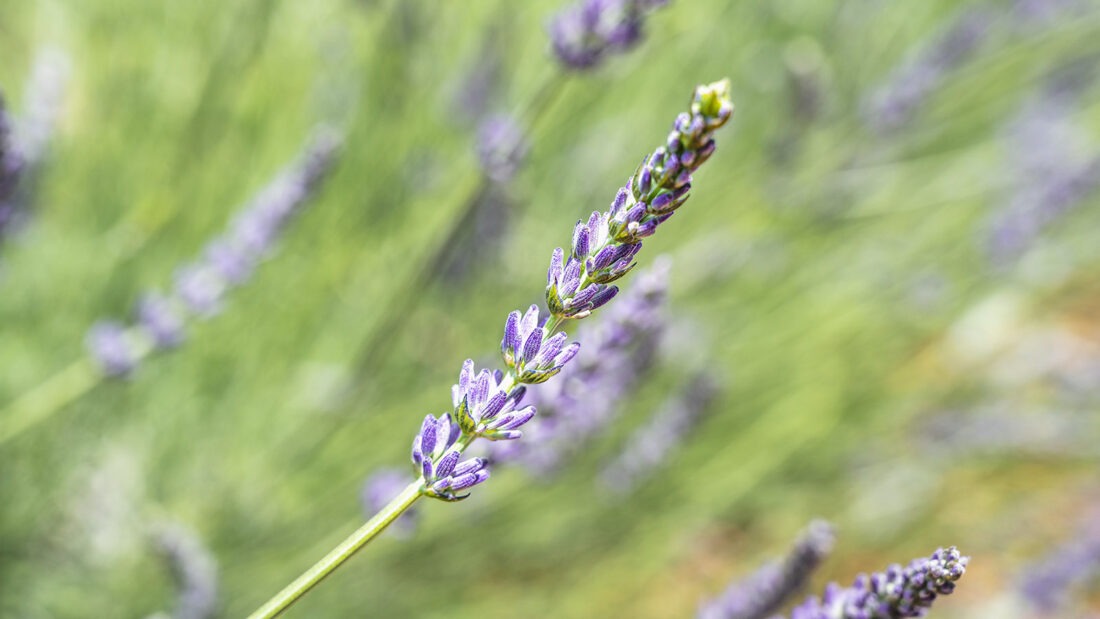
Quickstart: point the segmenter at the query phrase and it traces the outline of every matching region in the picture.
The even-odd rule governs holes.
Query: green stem
[[[82,359],[70,365],[33,389],[13,401],[0,415],[4,421],[0,428],[0,446],[38,424],[47,420],[71,403],[92,390],[102,380],[102,375],[90,360]]]
[[[249,615],[249,619],[268,619],[278,616],[350,558],[394,521],[420,497],[424,479],[420,477],[408,486],[386,506],[324,557],[253,613]]]

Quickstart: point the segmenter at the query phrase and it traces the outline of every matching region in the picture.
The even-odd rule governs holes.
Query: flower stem
[[[421,496],[421,490],[424,481],[422,476],[408,486],[386,506],[324,557],[253,613],[249,615],[249,619],[269,619],[279,615],[350,558],[394,521]]]

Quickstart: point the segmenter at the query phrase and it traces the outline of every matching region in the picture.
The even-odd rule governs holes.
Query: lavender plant
[[[745,579],[734,582],[719,596],[703,604],[696,615],[697,619],[769,619],[790,599],[806,586],[813,572],[831,551],[834,541],[834,529],[828,522],[818,520],[811,523],[798,539],[783,560],[769,563]]]
[[[563,67],[575,71],[589,70],[601,64],[608,56],[628,50],[640,41],[643,34],[644,19],[647,13],[666,4],[668,0],[581,0],[576,4],[562,10],[551,22],[549,28],[553,52]]]
[[[229,290],[245,283],[258,263],[271,252],[281,233],[292,217],[310,198],[334,163],[341,140],[330,129],[318,129],[299,158],[280,173],[236,216],[227,233],[210,241],[200,259],[179,269],[175,277],[175,286],[171,296],[149,291],[140,298],[135,308],[136,326],[130,329],[118,321],[103,321],[93,326],[86,339],[89,351],[103,373],[109,376],[122,376],[130,373],[144,357],[155,350],[172,348],[184,341],[186,324],[189,319],[206,319],[218,313]]]
[[[557,330],[567,319],[584,319],[611,300],[619,290],[612,284],[632,270],[643,240],[652,235],[688,200],[693,174],[715,151],[714,132],[726,123],[732,114],[728,80],[696,87],[689,112],[678,115],[664,145],[647,155],[605,212],[598,212],[576,224],[569,254],[559,247],[552,253],[546,288],[547,316],[534,305],[525,312],[514,311],[507,317],[501,347],[506,370],[476,370],[472,359],[463,364],[458,383],[452,387],[452,408],[439,416],[427,415],[412,443],[412,460],[417,478],[363,526],[254,613],[253,618],[277,616],[336,569],[423,496],[455,502],[469,496],[469,489],[487,480],[490,474],[485,458],[462,458],[464,451],[477,439],[497,441],[520,439],[523,426],[535,416],[535,407],[521,405],[528,387],[553,379],[577,354],[580,344],[567,342],[567,335]]]
[[[953,592],[957,582],[964,574],[970,558],[962,556],[955,547],[940,548],[928,558],[915,559],[908,566],[892,565],[882,572],[877,572],[870,575],[859,574],[851,587],[842,588],[834,583],[828,584],[822,597],[813,596],[791,611],[791,619],[891,619],[909,617],[923,617],[939,595],[947,595]]]

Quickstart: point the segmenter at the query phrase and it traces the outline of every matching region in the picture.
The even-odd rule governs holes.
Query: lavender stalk
[[[834,530],[828,522],[818,520],[811,523],[799,538],[783,560],[769,563],[745,579],[735,582],[718,597],[702,605],[696,615],[697,619],[767,619],[773,616],[784,603],[806,586],[813,572],[831,551],[834,540]]]
[[[171,348],[183,342],[187,319],[207,319],[219,310],[225,294],[234,287],[242,284],[250,273],[271,250],[290,218],[312,195],[335,160],[340,139],[326,131],[319,132],[303,157],[280,175],[239,214],[227,234],[210,242],[203,257],[177,272],[175,291],[168,296],[149,291],[135,305],[135,325],[129,326],[116,320],[102,321],[92,326],[84,339],[90,358],[75,362],[11,402],[0,414],[0,445],[62,410],[65,406],[88,393],[105,378],[126,376],[154,351]]]
[[[915,559],[906,567],[892,565],[884,571],[868,575],[860,573],[851,587],[842,588],[834,583],[829,584],[821,598],[813,596],[792,611],[791,619],[898,619],[906,617],[923,617],[939,595],[948,595],[954,591],[956,583],[965,573],[969,558],[961,555],[955,547],[937,550],[928,558]]]
[[[567,335],[556,331],[566,320],[586,318],[613,298],[619,290],[611,284],[632,269],[643,240],[657,231],[688,199],[693,173],[715,152],[714,132],[728,121],[734,109],[729,99],[729,81],[725,80],[695,88],[690,112],[678,116],[665,144],[647,156],[615,198],[607,212],[598,212],[576,225],[569,254],[559,247],[553,252],[547,278],[546,297],[550,313],[542,317],[536,305],[524,312],[514,311],[507,317],[501,347],[507,371],[476,371],[472,360],[465,361],[457,383],[452,389],[452,408],[439,416],[427,415],[414,439],[411,456],[417,478],[371,520],[251,615],[253,619],[276,617],[336,569],[395,520],[421,496],[456,502],[469,496],[469,489],[490,478],[486,460],[479,458],[462,459],[463,452],[480,437],[494,442],[521,438],[521,427],[535,416],[534,406],[521,406],[527,385],[545,383],[561,371],[577,354],[580,344],[567,342]]]
[[[208,319],[221,311],[226,294],[233,288],[244,284],[261,260],[269,254],[293,215],[308,201],[333,164],[340,142],[338,137],[325,128],[317,132],[299,159],[278,175],[235,217],[227,233],[210,241],[200,259],[183,266],[176,272],[174,292],[168,295],[148,291],[139,300],[135,308],[136,326],[129,329],[115,321],[101,322],[93,327],[87,339],[89,351],[103,373],[108,376],[122,376],[131,372],[142,359],[153,351],[174,348],[183,342],[188,319]]]

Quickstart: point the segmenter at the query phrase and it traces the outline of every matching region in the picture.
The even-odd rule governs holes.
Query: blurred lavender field
[[[286,614],[292,617],[732,617],[740,588],[794,573],[802,594],[954,544],[971,559],[965,579],[928,614],[948,619],[1100,616],[1100,0],[637,1],[619,26],[596,25],[611,47],[592,50],[581,14],[564,1],[463,3],[379,0],[141,2],[136,0],[0,0],[0,608],[0,617],[239,617],[247,614],[316,560],[413,478],[408,444],[424,416],[445,411],[463,359],[498,364],[503,317],[543,299],[546,261],[577,220],[605,208],[699,83],[730,77],[736,110],[675,224],[646,243],[646,256],[607,311],[567,328],[583,349],[558,382],[531,388],[539,412],[522,442],[492,445],[493,477],[459,505],[426,501]],[[825,555],[812,576],[783,556],[815,520]]]

